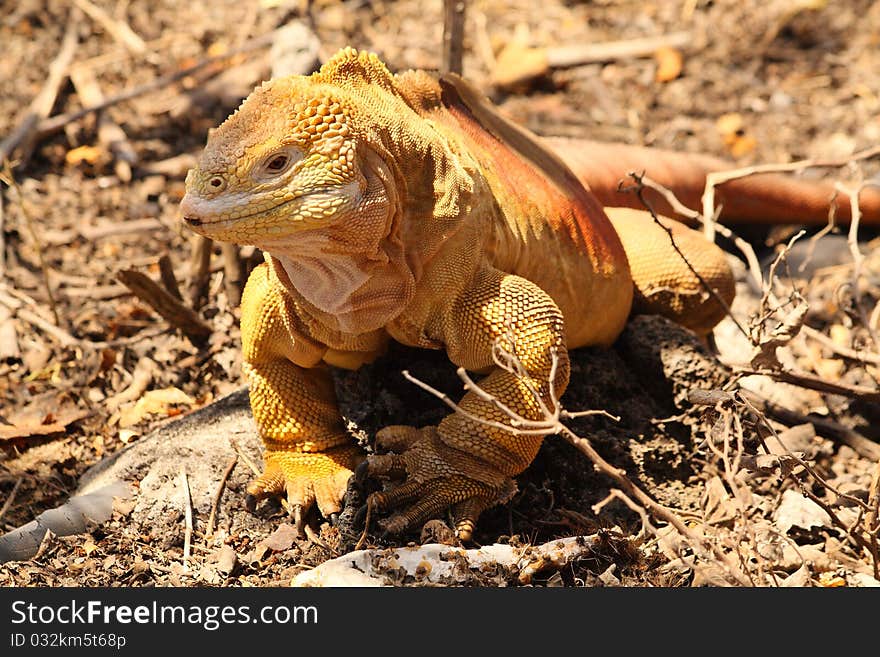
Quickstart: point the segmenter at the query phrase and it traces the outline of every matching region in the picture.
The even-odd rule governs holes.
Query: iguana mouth
[[[210,213],[201,214],[197,211],[193,211],[193,205],[200,205],[203,199],[189,199],[186,195],[180,205],[183,211],[183,220],[190,228],[200,228],[207,230],[226,229],[238,224],[263,215],[275,215],[284,208],[292,204],[296,205],[295,211],[291,213],[291,217],[299,217],[299,223],[307,223],[309,218],[327,217],[336,213],[345,202],[357,200],[350,196],[348,186],[344,187],[323,187],[288,199],[267,208],[262,208],[250,213],[231,217],[210,217]],[[311,203],[315,206],[315,210],[305,207]]]

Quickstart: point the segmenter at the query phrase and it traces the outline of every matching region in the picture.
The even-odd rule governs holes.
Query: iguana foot
[[[249,510],[253,510],[258,500],[277,495],[285,495],[298,532],[302,535],[303,517],[316,502],[323,517],[330,518],[342,510],[342,502],[349,479],[359,462],[363,460],[363,452],[353,444],[320,452],[300,452],[280,450],[265,451],[265,472],[248,484],[246,503]]]
[[[440,514],[447,509],[451,509],[456,535],[462,541],[470,540],[480,514],[486,509],[509,500],[516,490],[515,483],[489,464],[443,443],[435,427],[418,428],[406,426],[393,426],[380,431],[377,436],[377,448],[390,449],[393,453],[369,456],[358,469],[358,477],[372,476],[399,482],[386,491],[371,493],[366,504],[376,510],[399,509],[393,515],[380,521],[379,526],[388,533],[399,534]]]

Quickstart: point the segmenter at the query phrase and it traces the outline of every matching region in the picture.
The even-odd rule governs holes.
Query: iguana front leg
[[[524,470],[536,455],[544,436],[516,434],[496,427],[498,422],[509,427],[511,419],[501,406],[471,390],[460,401],[460,407],[470,415],[486,421],[480,422],[458,413],[446,417],[436,428],[390,427],[379,433],[379,445],[399,453],[369,457],[364,467],[366,474],[392,478],[405,477],[405,481],[389,491],[373,494],[367,503],[379,509],[403,507],[381,523],[388,532],[399,533],[451,507],[457,534],[463,540],[469,539],[480,512],[511,497],[517,488],[511,478]],[[555,353],[557,360],[553,385],[555,393],[561,395],[568,383],[569,367],[565,346],[563,316],[554,302],[543,290],[525,279],[486,267],[476,275],[471,284],[441,312],[425,333],[444,343],[452,363],[472,371],[490,371],[478,385],[517,415],[538,420],[544,413],[532,390],[536,390],[544,403],[549,403],[551,370]],[[527,373],[523,378],[494,365],[492,348],[496,341],[508,351],[515,352]]]
[[[248,506],[252,509],[257,499],[285,494],[298,529],[302,528],[303,516],[315,502],[325,518],[339,512],[348,479],[364,455],[346,433],[337,406],[333,383],[327,368],[320,362],[327,348],[308,337],[308,333],[299,316],[294,302],[265,262],[251,272],[242,299],[243,369],[250,385],[251,408],[264,446],[265,472],[248,485]]]

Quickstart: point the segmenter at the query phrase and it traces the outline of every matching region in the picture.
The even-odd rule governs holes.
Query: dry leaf
[[[659,82],[668,82],[678,77],[682,71],[683,63],[683,54],[677,49],[669,46],[665,46],[658,49],[654,54],[657,65],[655,76],[655,80]]]
[[[780,586],[783,587],[804,587],[809,585],[811,580],[810,572],[806,564],[804,564],[793,573],[781,581]]]
[[[777,527],[781,532],[786,533],[793,527],[797,527],[809,530],[813,527],[822,527],[830,524],[831,520],[828,514],[817,504],[793,489],[788,489],[783,493],[781,503],[774,513],[773,518]]]
[[[823,358],[815,362],[813,367],[817,375],[826,380],[831,382],[835,382],[839,381],[845,370],[845,365],[843,361],[839,359],[827,359]]]
[[[495,67],[492,75],[493,83],[496,87],[510,91],[520,91],[528,85],[534,78],[547,74],[549,67],[546,50],[539,48],[531,48],[515,41],[510,43],[497,55]]]
[[[761,340],[760,344],[755,349],[750,361],[751,366],[757,369],[777,369],[783,367],[776,356],[776,349],[785,345],[801,331],[809,306],[803,301],[790,311],[779,325],[768,336]]]
[[[273,533],[261,542],[261,545],[274,551],[279,552],[287,550],[293,545],[294,541],[297,537],[297,531],[295,527],[288,523],[282,523]]]
[[[840,324],[834,324],[830,327],[829,334],[831,339],[834,344],[839,347],[848,348],[852,345],[852,338],[850,329]]]
[[[757,143],[754,137],[748,134],[745,128],[743,117],[737,113],[722,114],[717,120],[715,125],[729,151],[736,157],[740,157],[754,150]]]
[[[821,586],[830,588],[845,587],[846,585],[846,580],[842,577],[831,572],[824,572],[819,575],[819,581]]]
[[[135,425],[151,414],[161,414],[168,415],[174,413],[173,405],[185,405],[192,408],[197,401],[176,387],[167,388],[148,391],[134,405],[120,411],[119,427],[125,428]]]
[[[715,476],[707,482],[703,498],[703,502],[704,516],[708,524],[713,525],[721,524],[735,518],[737,513],[736,503],[728,492],[720,477]]]
[[[57,417],[50,413],[40,419],[23,420],[16,424],[0,425],[0,440],[7,440],[47,435],[63,432],[69,424],[89,416],[92,412],[83,410],[76,410]]]
[[[93,165],[107,157],[106,151],[100,147],[84,145],[73,149],[67,152],[65,156],[65,160],[68,165],[78,165],[84,163]]]
[[[743,126],[744,122],[742,116],[738,113],[730,113],[720,116],[716,121],[716,128],[721,136],[727,140],[731,135],[735,135],[744,130]]]

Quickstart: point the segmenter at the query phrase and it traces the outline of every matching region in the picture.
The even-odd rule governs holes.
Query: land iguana
[[[688,199],[701,189],[707,170],[725,168],[720,160],[568,140],[543,140],[501,116],[480,93],[456,75],[436,76],[420,70],[393,75],[376,56],[346,48],[311,75],[275,79],[260,85],[210,137],[196,167],[189,172],[181,211],[187,227],[212,239],[258,246],[266,258],[250,275],[243,294],[241,324],[243,358],[253,415],[264,445],[264,473],[248,485],[248,507],[269,496],[286,495],[299,528],[311,506],[331,518],[340,511],[348,480],[360,463],[361,474],[395,480],[397,485],[371,495],[370,504],[393,513],[381,522],[386,531],[399,533],[450,508],[458,537],[467,541],[481,512],[512,497],[514,480],[534,459],[544,436],[513,434],[504,407],[531,419],[543,414],[530,386],[544,399],[564,392],[569,380],[567,349],[613,343],[631,312],[658,312],[704,335],[721,319],[734,294],[734,280],[722,251],[682,223],[661,219],[692,266],[715,292],[711,296],[673,248],[668,233],[643,210],[612,206],[638,203],[630,195],[613,193],[628,169],[642,169]],[[346,432],[337,404],[329,367],[356,368],[379,357],[389,340],[427,349],[445,349],[453,364],[484,375],[479,385],[498,402],[470,391],[459,402],[465,413],[451,413],[435,427],[390,426],[377,433],[377,446],[388,452],[367,457]],[[789,178],[766,176],[733,182],[718,193],[727,217],[769,218],[824,222],[831,189]],[[495,343],[516,351],[526,373],[517,376],[492,362]]]

